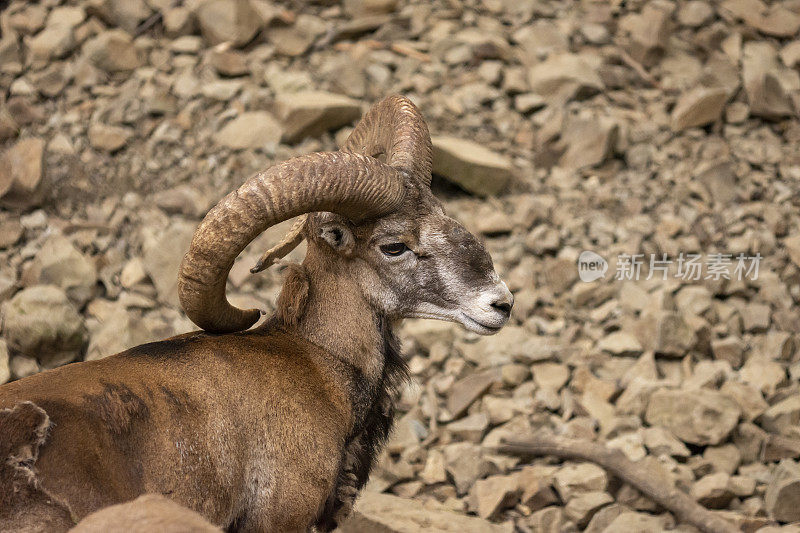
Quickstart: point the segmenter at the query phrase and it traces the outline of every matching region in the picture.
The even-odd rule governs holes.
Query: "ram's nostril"
[[[512,308],[512,304],[506,301],[498,301],[491,304],[491,306],[502,313],[509,316]]]

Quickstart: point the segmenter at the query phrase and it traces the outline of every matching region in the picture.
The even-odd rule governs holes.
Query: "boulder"
[[[280,140],[282,132],[282,127],[270,113],[262,111],[252,111],[243,113],[227,123],[224,127],[215,134],[214,139],[217,144],[234,149],[257,149],[274,148]]]
[[[83,52],[93,65],[109,73],[131,71],[140,66],[142,62],[138,51],[129,34],[122,30],[117,29],[104,31],[86,42],[83,47]]]
[[[89,141],[92,147],[98,150],[111,153],[116,151],[122,148],[126,145],[133,134],[133,130],[127,127],[110,125],[99,123],[94,123],[89,126],[88,135]]]
[[[353,514],[338,529],[338,533],[361,533],[367,531],[377,533],[415,533],[422,531],[429,533],[514,533],[513,523],[495,524],[478,517],[467,516],[450,511],[439,504],[431,503],[424,505],[420,502],[391,495],[365,491],[361,494],[355,506]]]
[[[45,240],[23,276],[23,282],[27,285],[54,285],[65,291],[69,298],[81,307],[93,296],[97,280],[97,272],[95,263],[76,248],[69,239],[60,234],[54,234]]]
[[[529,83],[532,91],[546,98],[557,97],[561,95],[571,97],[597,93],[605,87],[597,71],[599,66],[593,57],[568,53],[560,53],[549,56],[546,60],[531,68],[528,74]]]
[[[10,362],[10,357],[6,341],[0,338],[0,384],[5,383],[11,379]]]
[[[276,114],[283,124],[282,141],[290,143],[295,143],[306,137],[317,136],[327,131],[337,129],[354,121],[361,116],[361,108],[358,102],[345,96],[319,91],[303,91],[299,92],[279,94],[276,100]]]
[[[681,95],[672,111],[671,120],[671,127],[675,131],[706,125],[715,122],[720,119],[728,96],[727,91],[722,88],[714,88],[698,87]]]
[[[775,469],[767,487],[764,498],[766,509],[770,517],[780,522],[795,522],[800,521],[800,465],[789,459],[783,459]]]
[[[472,141],[446,136],[437,136],[432,139],[433,145],[433,172],[460,186],[467,191],[483,197],[496,195],[508,186],[513,178],[514,173],[512,164],[508,158]]]
[[[211,0],[201,3],[196,12],[197,19],[204,39],[211,45],[215,45],[225,42],[230,42],[234,47],[239,47],[251,41],[260,27],[261,21],[248,0]]]
[[[68,363],[78,358],[87,339],[87,331],[82,317],[69,301],[65,292],[56,286],[42,285],[27,288],[19,292],[11,299],[2,304],[3,335],[11,349],[29,357],[36,358],[43,367],[50,368]]]
[[[180,263],[188,248],[195,230],[195,224],[179,220],[173,222],[166,228],[159,229],[146,227],[143,231],[143,257],[145,268],[157,291],[159,301],[177,307],[179,304],[177,292],[177,279]]]
[[[44,141],[37,138],[27,138],[18,141],[0,156],[0,204],[11,206],[28,206],[37,203],[39,199],[40,185],[43,175],[43,167]]]
[[[741,410],[737,404],[727,396],[719,392],[706,389],[688,391],[680,390],[660,390],[653,393],[650,397],[645,416],[646,421],[652,426],[663,426],[684,442],[697,445],[715,445],[724,441],[736,425],[741,414]]]
[[[794,111],[790,90],[787,84],[789,80],[778,61],[777,52],[769,42],[761,41],[752,41],[745,44],[743,49],[742,70],[742,77],[750,109],[752,115],[774,120],[793,115]]]

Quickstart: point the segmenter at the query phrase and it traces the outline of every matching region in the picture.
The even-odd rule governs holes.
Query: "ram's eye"
[[[381,252],[387,256],[398,256],[409,250],[408,248],[402,241],[397,243],[393,243],[381,245],[380,248]]]

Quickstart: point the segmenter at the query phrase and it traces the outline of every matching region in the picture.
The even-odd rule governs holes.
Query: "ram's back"
[[[1,463],[30,450],[30,455],[0,478],[0,492],[7,492],[8,484],[28,484],[33,498],[42,491],[50,498],[63,503],[75,520],[106,506],[130,500],[144,493],[161,493],[199,512],[216,524],[230,524],[252,504],[248,495],[256,490],[280,491],[282,473],[275,469],[319,448],[342,447],[350,421],[346,394],[336,379],[316,363],[328,355],[286,333],[257,331],[236,335],[216,336],[194,333],[140,346],[102,360],[69,365],[0,386],[0,435],[4,435]],[[329,464],[313,475],[333,478]],[[298,434],[298,428],[317,427],[314,435]],[[11,507],[31,504],[23,497]]]

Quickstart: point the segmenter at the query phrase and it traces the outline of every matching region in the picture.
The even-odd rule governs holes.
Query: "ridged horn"
[[[358,154],[339,152],[327,152],[308,155],[289,160],[255,175],[211,209],[197,229],[179,270],[178,288],[181,305],[189,318],[207,332],[222,333],[246,330],[258,320],[260,313],[258,309],[241,310],[227,302],[225,291],[228,274],[236,258],[251,241],[270,226],[307,212],[330,211],[355,221],[381,216],[398,208],[405,194],[404,178],[397,170],[374,159]]]
[[[432,166],[432,152],[430,135],[426,123],[416,106],[408,99],[398,95],[388,97],[371,107],[342,146],[341,151],[364,154],[373,157],[384,154],[386,164],[418,179],[422,183],[430,187]]]

